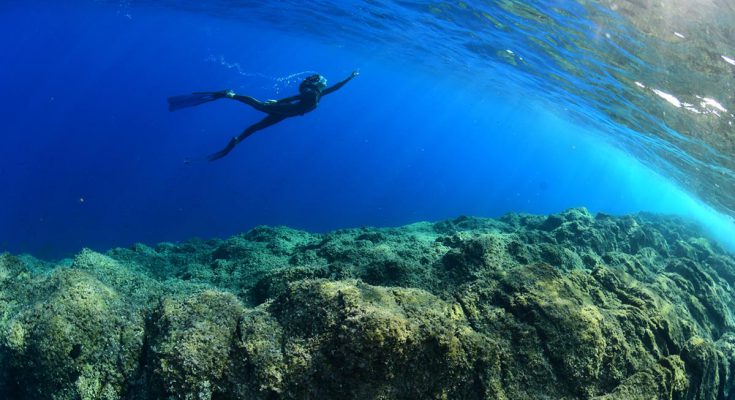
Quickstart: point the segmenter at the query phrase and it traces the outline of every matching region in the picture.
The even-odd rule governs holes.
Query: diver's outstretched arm
[[[351,75],[342,81],[330,87],[324,89],[321,94],[326,95],[331,93],[339,89],[352,79],[359,75],[359,71],[353,71]]]
[[[208,157],[208,161],[214,161],[224,157],[246,138],[255,132],[270,126],[279,122],[286,118],[285,116],[273,115],[268,115],[267,117],[245,129],[239,136],[232,138],[226,147],[218,152],[213,154]]]

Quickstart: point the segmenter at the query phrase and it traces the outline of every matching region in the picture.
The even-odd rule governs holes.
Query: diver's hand
[[[357,70],[356,70],[352,72],[351,77],[352,78],[359,76],[360,72]]]
[[[227,90],[226,92],[225,90],[225,96],[229,98],[233,98],[237,95],[236,94],[235,92],[231,90]]]

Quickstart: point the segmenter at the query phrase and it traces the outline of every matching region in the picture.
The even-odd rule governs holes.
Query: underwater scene
[[[393,0],[73,0],[5,0],[0,5],[0,101],[3,125],[0,154],[0,399],[82,400],[371,399],[630,399],[735,400],[735,3],[725,0],[497,0],[435,1]]]

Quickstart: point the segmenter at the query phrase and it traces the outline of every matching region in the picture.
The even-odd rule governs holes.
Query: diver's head
[[[319,74],[315,74],[308,77],[302,81],[299,87],[299,91],[303,93],[307,90],[314,90],[321,91],[327,87],[327,79],[323,76]]]

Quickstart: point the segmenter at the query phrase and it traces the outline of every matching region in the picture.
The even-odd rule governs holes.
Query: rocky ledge
[[[284,228],[259,227],[233,238],[115,249],[103,254],[85,249],[73,259],[51,264],[26,256],[0,255],[0,398],[21,399],[725,399],[735,397],[735,295],[735,259],[682,219],[644,214],[616,217],[574,209],[557,215],[545,216],[511,214],[497,220],[463,217],[454,220],[386,229],[365,228],[315,234]]]

